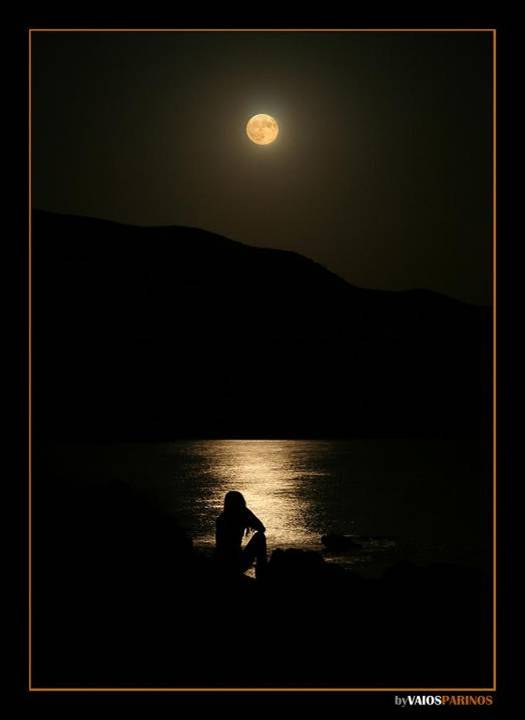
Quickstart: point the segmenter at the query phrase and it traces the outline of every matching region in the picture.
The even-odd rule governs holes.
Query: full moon
[[[257,114],[250,118],[246,126],[246,132],[250,140],[256,144],[262,145],[266,145],[274,142],[278,135],[279,131],[279,127],[277,121],[271,116],[267,114]]]

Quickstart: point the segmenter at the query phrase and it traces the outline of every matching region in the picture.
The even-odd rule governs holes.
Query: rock
[[[345,552],[362,549],[362,545],[354,541],[352,537],[344,535],[340,535],[335,533],[330,533],[322,536],[321,541],[327,551],[332,553]]]

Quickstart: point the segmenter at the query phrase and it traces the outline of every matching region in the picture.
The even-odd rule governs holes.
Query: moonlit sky
[[[250,244],[293,250],[316,260],[355,285],[384,289],[428,288],[472,302],[488,304],[491,298],[492,210],[492,42],[491,33],[48,33],[32,33],[33,206],[40,209],[99,217],[137,225],[192,225]],[[250,142],[245,131],[247,119],[257,113],[270,113],[279,122],[279,136],[273,144],[261,147]]]

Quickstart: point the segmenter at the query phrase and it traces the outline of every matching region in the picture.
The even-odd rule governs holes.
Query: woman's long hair
[[[230,491],[225,494],[224,503],[223,516],[227,521],[238,522],[244,522],[243,514],[247,506],[244,496],[239,491]],[[244,529],[244,534],[248,534],[250,528],[246,527]]]

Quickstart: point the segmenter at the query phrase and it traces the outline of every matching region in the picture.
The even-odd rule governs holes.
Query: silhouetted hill
[[[33,211],[33,355],[35,432],[43,436],[95,439],[152,438],[183,436],[301,436],[420,432],[477,432],[488,420],[490,394],[490,312],[428,291],[388,292],[355,288],[319,265],[295,253],[251,247],[205,231],[182,227],[133,227],[100,220]]]

